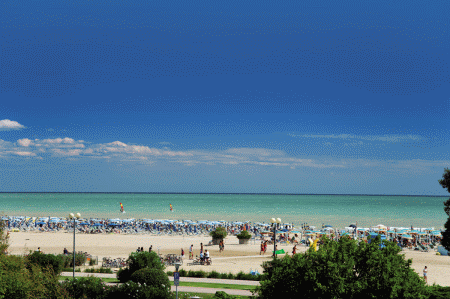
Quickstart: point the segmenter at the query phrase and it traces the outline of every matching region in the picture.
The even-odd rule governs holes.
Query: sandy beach
[[[203,247],[209,251],[214,263],[210,266],[188,266],[188,253],[190,245],[194,244],[194,256],[199,255],[200,243],[208,244],[212,237],[198,236],[162,236],[140,235],[108,234],[76,234],[76,251],[82,251],[99,257],[100,262],[104,256],[113,258],[120,257],[126,258],[131,252],[135,252],[138,247],[143,247],[147,252],[150,245],[154,246],[153,250],[162,254],[174,253],[180,255],[182,247],[186,253],[182,268],[186,270],[196,270],[238,273],[240,271],[248,273],[252,270],[256,270],[262,273],[262,262],[270,259],[270,245],[265,256],[259,255],[260,244],[257,240],[254,244],[240,245],[236,237],[228,236],[225,240],[225,252],[219,252],[218,245]],[[64,232],[47,233],[25,232],[11,232],[9,252],[13,254],[23,254],[31,250],[36,250],[39,246],[44,253],[61,254],[65,246],[71,252],[73,248],[73,234]],[[421,276],[424,266],[428,266],[428,284],[435,283],[444,286],[450,286],[450,256],[436,256],[435,251],[423,252],[404,250],[405,257],[413,259],[412,268]],[[278,248],[290,253],[292,249],[292,245],[278,245]],[[306,250],[306,246],[297,246],[297,252],[302,252]],[[171,266],[166,269],[172,271],[175,267]]]

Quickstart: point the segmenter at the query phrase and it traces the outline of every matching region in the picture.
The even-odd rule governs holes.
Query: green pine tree
[[[445,212],[449,217],[446,222],[444,226],[445,230],[442,234],[443,237],[441,242],[443,247],[447,250],[450,250],[450,197],[448,200],[444,202],[444,210]],[[450,194],[450,169],[446,168],[444,172],[442,180],[439,180],[439,182],[442,187],[447,189]]]

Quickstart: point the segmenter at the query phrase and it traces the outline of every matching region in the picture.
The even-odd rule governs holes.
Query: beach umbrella
[[[103,224],[99,223],[94,223],[93,226],[103,226]]]
[[[412,239],[412,237],[411,236],[407,234],[403,234],[402,237],[403,238],[408,239]]]
[[[297,233],[297,234],[302,232],[296,231],[291,231],[291,233]]]
[[[35,223],[38,225],[44,225],[48,223],[44,222],[40,221],[40,222]]]
[[[349,227],[356,228],[357,227],[355,223],[353,223],[349,225]]]
[[[323,227],[328,228],[332,228],[332,225],[326,225]]]
[[[80,223],[80,225],[90,225],[90,223],[85,222],[81,222],[83,223]]]

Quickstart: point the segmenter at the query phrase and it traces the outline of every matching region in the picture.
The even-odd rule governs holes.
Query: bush
[[[61,286],[69,293],[71,297],[76,298],[97,298],[99,299],[106,298],[106,288],[101,279],[96,277],[90,276],[92,277],[82,277],[74,279],[67,280],[62,282]]]
[[[137,271],[145,268],[149,268],[161,270],[165,269],[164,265],[161,262],[159,257],[156,253],[152,251],[153,252],[135,252],[131,253],[127,261],[128,265],[127,267],[119,270],[117,274],[117,277],[121,283],[129,281],[132,274]]]
[[[65,268],[61,271],[64,272],[73,272],[73,268]],[[81,272],[80,268],[76,268],[75,271],[76,272]]]
[[[73,267],[73,254],[63,255],[64,254],[59,254],[58,257],[60,257],[63,261],[63,267],[66,268]],[[87,257],[83,254],[76,253],[75,256],[75,266],[82,266],[86,263]]]
[[[122,283],[129,281],[132,273],[131,272],[128,268],[122,268],[117,272],[116,276],[118,280]]]
[[[187,271],[183,269],[179,269],[180,278],[181,277],[186,277],[187,275]]]
[[[446,299],[450,298],[450,287],[445,287],[438,285],[433,284],[432,286],[428,286],[427,288],[429,293],[429,298],[427,299]]]
[[[215,229],[215,230],[210,232],[210,236],[215,239],[222,239],[226,238],[227,234],[227,232],[225,228],[220,226]]]
[[[297,254],[291,257],[286,255],[283,259],[277,259],[263,263],[265,281],[261,281],[261,285],[255,289],[260,299],[277,297],[282,298],[346,298],[350,299],[357,298],[427,298],[427,291],[425,283],[411,267],[412,260],[405,260],[403,255],[399,255],[400,249],[395,242],[382,241],[387,247],[380,249],[381,240],[379,236],[369,244],[345,238],[335,241],[323,238],[324,244],[316,251],[311,248],[304,254]]]
[[[219,273],[215,271],[211,271],[207,276],[209,278],[220,278],[220,274]]]
[[[171,292],[167,292],[159,288],[152,287],[131,281],[130,281],[118,286],[114,286],[110,288],[107,292],[107,296],[106,298],[110,299],[125,298],[148,299],[172,299],[176,297]]]
[[[168,277],[164,271],[157,269],[145,268],[134,272],[131,276],[131,281],[145,285],[151,287],[170,293],[171,285]]]
[[[239,239],[249,239],[253,236],[246,230],[244,230],[240,232],[236,237]]]
[[[31,269],[30,264],[34,264],[40,266],[43,270],[47,270],[51,272],[51,273],[55,275],[59,275],[62,272],[63,268],[63,260],[58,256],[51,254],[44,254],[40,252],[33,252],[33,253],[27,256],[28,268],[30,271]]]
[[[100,267],[102,268],[96,268],[98,269],[92,268],[88,268],[84,270],[84,272],[89,273],[107,273],[111,274],[113,273],[111,269],[110,268],[106,268]]]
[[[239,298],[238,296],[227,294],[226,292],[222,291],[217,291],[214,296],[213,299],[235,299]]]
[[[67,294],[60,285],[56,276],[50,273],[50,271],[42,271],[41,267],[33,263],[27,265],[25,259],[21,257],[0,255],[0,298],[12,299],[19,298],[67,298]]]

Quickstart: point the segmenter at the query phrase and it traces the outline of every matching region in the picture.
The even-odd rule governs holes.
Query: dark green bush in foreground
[[[4,299],[53,298],[67,298],[67,293],[61,288],[56,276],[52,274],[49,270],[43,271],[41,267],[35,264],[26,264],[26,260],[22,257],[0,255],[0,299]]]
[[[163,270],[157,269],[148,268],[144,268],[135,272],[131,275],[131,281],[145,286],[154,290],[151,292],[156,295],[157,293],[159,298],[171,298],[171,284],[166,274]]]
[[[107,298],[107,289],[100,278],[94,277],[79,277],[74,280],[72,279],[62,282],[61,287],[65,289],[70,295],[70,298],[93,298],[100,299]]]
[[[413,299],[428,298],[428,291],[422,278],[410,267],[412,260],[405,260],[403,255],[399,255],[400,249],[394,242],[384,242],[386,248],[380,249],[380,239],[378,236],[370,245],[363,242],[358,243],[347,238],[341,238],[338,242],[323,238],[324,244],[320,246],[317,252],[311,249],[304,254],[297,254],[292,257],[286,256],[282,259],[278,259],[263,263],[265,278],[257,289],[257,293],[261,299],[270,298],[340,298],[357,299],[362,298],[366,299],[373,298],[409,298]]]
[[[40,266],[42,269],[51,271],[51,273],[55,275],[59,275],[62,272],[63,268],[63,260],[58,256],[51,254],[44,254],[40,252],[34,252],[26,257],[29,265],[34,264]],[[28,269],[31,270],[31,267],[29,266]]]

